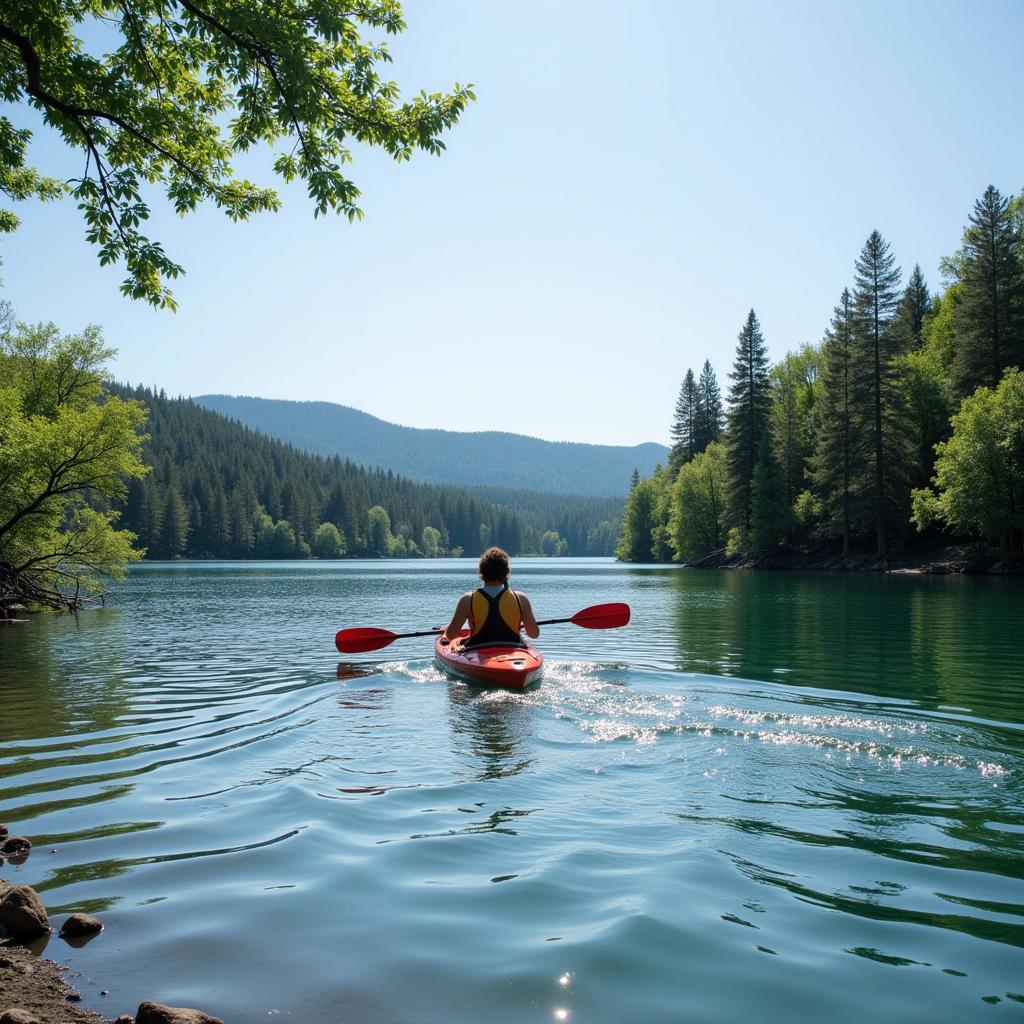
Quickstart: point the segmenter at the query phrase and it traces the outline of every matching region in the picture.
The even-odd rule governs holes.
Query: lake
[[[53,916],[76,910],[99,914],[107,929],[79,950],[52,936],[44,953],[72,966],[86,1004],[114,1016],[147,999],[202,1008],[227,1020],[431,1024],[550,1022],[921,1021],[1020,1020],[1024,1014],[1024,645],[1024,580],[945,577],[715,572],[570,559],[514,561],[513,583],[529,593],[539,618],[564,617],[593,602],[629,601],[634,621],[624,630],[545,629],[545,681],[524,694],[476,690],[438,671],[429,639],[400,641],[376,654],[339,660],[332,637],[340,626],[373,625],[412,630],[445,624],[458,594],[473,585],[473,561],[146,564],[133,568],[111,607],[74,616],[43,616],[0,632],[0,819],[36,844],[30,858],[0,875],[38,888]]]

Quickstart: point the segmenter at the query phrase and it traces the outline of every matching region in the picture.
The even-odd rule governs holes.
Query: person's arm
[[[532,639],[537,639],[540,635],[540,629],[533,612],[529,599],[522,592],[516,591],[516,595],[519,601],[523,624],[526,633]]]
[[[466,593],[459,600],[452,618],[449,624],[444,631],[443,638],[450,642],[458,637],[469,616],[471,608],[471,594]]]

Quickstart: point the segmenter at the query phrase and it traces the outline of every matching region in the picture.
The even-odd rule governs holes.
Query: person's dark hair
[[[484,581],[491,580],[499,580],[506,583],[510,572],[508,555],[504,550],[498,547],[490,547],[481,556],[478,565],[479,574]]]

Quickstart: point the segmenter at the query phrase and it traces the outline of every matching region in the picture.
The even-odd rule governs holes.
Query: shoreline
[[[963,544],[906,552],[897,557],[878,560],[874,556],[856,555],[843,556],[830,551],[801,552],[795,549],[784,549],[754,558],[746,556],[728,556],[724,548],[714,552],[695,562],[683,563],[687,568],[744,571],[789,571],[868,572],[913,575],[958,575],[1007,577],[1024,576],[1024,556],[1009,556],[975,544]]]

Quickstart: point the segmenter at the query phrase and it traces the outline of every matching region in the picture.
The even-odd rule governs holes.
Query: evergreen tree
[[[776,549],[789,530],[791,523],[790,512],[791,504],[787,502],[784,479],[777,461],[772,452],[770,436],[766,430],[761,439],[758,458],[751,481],[751,507],[750,550],[757,555],[764,554]]]
[[[916,264],[897,308],[893,331],[894,335],[898,340],[900,348],[906,351],[918,350],[922,343],[922,335],[925,319],[930,310],[931,297],[920,266]]]
[[[675,417],[670,432],[673,443],[669,456],[669,468],[674,476],[682,465],[692,460],[696,450],[696,442],[699,416],[697,383],[692,370],[688,369],[680,388],[675,407]]]
[[[900,269],[896,265],[889,246],[876,229],[869,236],[855,264],[855,288],[853,298],[855,314],[857,356],[858,410],[862,416],[867,408],[872,442],[867,472],[861,472],[859,489],[870,491],[876,540],[876,554],[879,559],[887,559],[890,529],[894,521],[893,497],[899,493],[898,481],[900,469],[906,470],[906,458],[899,458],[899,431],[896,423],[900,410],[896,381],[897,367],[895,360],[897,339],[893,337],[891,329],[899,298]]]
[[[854,466],[866,455],[855,410],[856,394],[854,381],[855,343],[853,299],[848,289],[844,288],[825,339],[821,399],[817,406],[817,431],[816,448],[811,468],[815,491],[821,503],[823,525],[842,537],[842,556],[848,557],[855,519]]]
[[[189,526],[189,514],[188,509],[177,487],[173,487],[168,491],[164,511],[161,550],[162,558],[177,558],[185,552],[188,540]]]
[[[695,453],[704,451],[710,444],[719,440],[723,431],[725,419],[720,389],[715,373],[709,361],[705,360],[697,385],[697,396],[698,418],[696,432]]]
[[[728,417],[727,439],[729,474],[729,521],[745,535],[749,533],[751,522],[751,482],[758,457],[761,439],[767,429],[770,403],[767,350],[755,312],[752,308],[739,335],[729,394],[730,407]]]
[[[959,261],[963,285],[956,313],[958,345],[954,360],[954,385],[956,397],[961,400],[980,386],[996,387],[1008,366],[1024,367],[1024,260],[1021,253],[1022,241],[1016,235],[1009,202],[991,184],[976,204],[964,236],[964,244]]]

